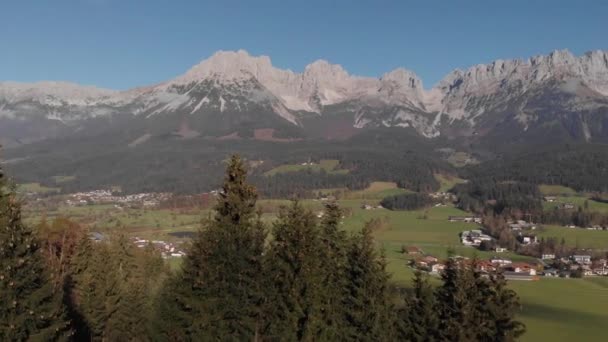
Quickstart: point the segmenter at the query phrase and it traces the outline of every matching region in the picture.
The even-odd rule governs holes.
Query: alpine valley
[[[273,67],[268,56],[255,57],[242,50],[218,52],[180,76],[160,84],[121,91],[110,90],[61,82],[17,83],[0,81],[0,139],[7,168],[20,181],[47,183],[55,176],[69,174],[74,180],[63,186],[69,190],[120,185],[127,191],[160,190],[195,192],[212,188],[217,180],[226,154],[237,151],[249,158],[262,188],[267,178],[261,175],[277,165],[305,160],[338,159],[344,174],[325,174],[314,179],[323,179],[306,187],[338,186],[361,187],[373,179],[393,181],[410,188],[436,188],[432,174],[462,172],[455,167],[498,159],[505,163],[516,153],[535,153],[546,156],[546,151],[562,151],[564,143],[574,149],[599,149],[603,154],[608,140],[608,52],[596,50],[577,57],[565,50],[523,60],[500,60],[449,73],[432,88],[425,88],[414,72],[399,68],[376,78],[353,76],[340,66],[318,59],[299,73]],[[412,180],[404,175],[422,175]]]

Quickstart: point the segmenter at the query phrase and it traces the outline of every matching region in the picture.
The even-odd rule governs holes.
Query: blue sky
[[[608,1],[512,0],[508,1],[426,0],[409,1],[355,0],[347,1],[317,0],[295,1],[105,0],[3,0],[0,6],[0,79],[17,81],[62,80],[120,89],[160,82],[180,74],[218,50],[244,49],[255,55],[264,54],[270,56],[275,66],[300,71],[309,63],[320,58],[343,65],[350,73],[375,77],[399,66],[415,71],[429,88],[451,70],[498,59],[521,58],[566,48],[578,55],[590,50],[608,49]]]

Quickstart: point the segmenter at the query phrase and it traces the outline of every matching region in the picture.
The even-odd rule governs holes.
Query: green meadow
[[[564,239],[567,246],[573,247],[599,249],[604,250],[608,250],[608,231],[598,230],[590,230],[579,228],[570,228],[558,226],[545,225],[539,229],[537,235],[540,237],[554,237],[559,240]]]
[[[272,176],[276,174],[283,173],[295,172],[300,171],[304,171],[308,170],[312,172],[319,172],[322,170],[330,174],[345,174],[350,171],[343,169],[338,169],[339,165],[339,160],[321,160],[318,164],[316,163],[311,165],[291,164],[282,165],[270,170],[265,173],[266,176]]]

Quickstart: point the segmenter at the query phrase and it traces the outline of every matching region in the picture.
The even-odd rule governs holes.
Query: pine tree
[[[515,319],[515,315],[520,309],[519,299],[515,291],[508,288],[502,272],[499,271],[490,273],[488,281],[488,291],[483,295],[484,303],[479,309],[483,311],[487,321],[486,326],[487,328],[483,330],[478,330],[478,340],[505,341],[513,341],[525,333],[525,325],[521,322]],[[486,331],[485,336],[479,333]]]
[[[388,287],[389,276],[386,270],[386,261],[383,253],[378,255],[374,242],[370,225],[366,224],[360,233],[351,238],[347,254],[347,260],[346,273],[347,281],[343,303],[345,315],[345,321],[347,334],[345,338],[351,340],[364,340],[389,341],[394,339],[393,328],[392,307],[390,301]]]
[[[54,288],[47,266],[39,250],[39,244],[32,230],[23,224],[21,220],[21,207],[13,190],[9,188],[0,169],[0,341],[16,341],[31,340],[50,341],[67,339],[71,334],[67,320],[60,290]]]
[[[429,283],[428,276],[417,270],[413,280],[413,292],[406,299],[406,303],[405,307],[401,312],[401,321],[399,325],[399,334],[400,340],[413,341],[433,341],[437,340],[437,332],[439,323],[437,315],[435,310],[436,306],[434,294],[434,290]]]
[[[320,238],[314,215],[308,210],[303,209],[298,202],[294,201],[289,208],[282,208],[273,227],[273,239],[268,254],[268,264],[267,268],[270,279],[268,305],[266,313],[267,328],[264,335],[273,340],[302,341],[310,341],[317,340],[323,336],[325,327],[322,320],[321,311],[323,304],[321,295],[322,265],[319,250]]]
[[[214,217],[204,223],[202,229],[194,240],[187,256],[184,261],[182,272],[167,284],[172,290],[171,294],[164,289],[162,293],[168,296],[165,303],[159,303],[159,314],[170,320],[165,326],[173,325],[169,330],[165,329],[165,334],[176,334],[176,330],[182,329],[188,338],[193,340],[208,339],[239,340],[253,339],[259,336],[261,305],[263,299],[262,274],[262,262],[266,233],[258,214],[255,209],[257,194],[255,188],[246,182],[246,172],[243,161],[237,156],[233,156],[230,160],[222,188],[217,200]],[[169,312],[174,318],[167,317]]]
[[[340,338],[344,332],[342,331],[344,314],[342,309],[343,291],[346,285],[346,246],[347,238],[344,230],[340,229],[340,224],[342,220],[342,211],[336,203],[333,202],[326,204],[324,214],[320,226],[320,257],[323,262],[320,284],[322,301],[322,308],[321,313],[325,328],[324,333],[320,338],[327,340],[335,340]]]
[[[442,278],[443,284],[437,289],[436,294],[439,318],[440,322],[439,327],[439,340],[464,341],[468,341],[473,340],[474,327],[470,324],[472,319],[473,303],[469,297],[470,287],[475,286],[470,281],[463,261],[458,260],[454,257],[450,257],[442,274]]]
[[[68,308],[74,324],[75,332],[74,336],[76,340],[85,340],[90,338],[91,334],[88,324],[85,318],[84,306],[87,304],[86,298],[90,294],[86,292],[89,288],[89,273],[93,257],[93,245],[90,238],[88,230],[85,229],[80,232],[80,236],[76,242],[74,250],[74,254],[70,260],[69,269],[68,282],[67,287],[69,292],[68,299]]]

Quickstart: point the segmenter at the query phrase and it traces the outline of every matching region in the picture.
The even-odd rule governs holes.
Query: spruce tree
[[[401,312],[401,321],[399,325],[399,336],[401,340],[412,341],[437,341],[437,331],[439,322],[437,317],[434,290],[430,284],[427,276],[420,271],[416,271],[413,281],[413,291],[410,295],[406,297],[406,303],[405,307]]]
[[[321,318],[325,327],[323,336],[321,338],[327,340],[334,340],[343,337],[344,315],[342,308],[343,295],[346,284],[346,247],[347,239],[345,231],[340,228],[340,224],[342,220],[342,211],[335,202],[326,203],[324,214],[320,226],[320,257],[324,265],[321,271],[321,278],[320,282],[322,302]]]
[[[1,170],[0,172],[0,341],[20,341],[29,340],[50,341],[67,339],[71,335],[64,305],[61,291],[54,288],[50,274],[39,250],[39,243],[32,230],[21,221],[21,206],[13,190],[9,188]]]
[[[345,315],[346,334],[345,338],[349,340],[365,340],[388,341],[394,340],[392,307],[389,296],[388,285],[389,276],[386,270],[386,261],[383,253],[377,254],[369,222],[359,234],[352,237],[348,247],[346,271],[347,280],[343,302],[343,307]]]
[[[485,329],[478,331],[478,340],[507,341],[513,341],[525,333],[525,325],[521,322],[515,319],[515,315],[520,309],[519,298],[515,292],[507,287],[506,281],[501,271],[491,272],[489,276],[487,290],[484,294],[484,302],[479,309],[483,314],[486,319]]]
[[[171,288],[172,292],[164,290],[163,294],[167,296],[159,306],[159,314],[172,321],[166,323],[165,334],[177,334],[180,328],[188,339],[197,340],[206,339],[245,340],[259,337],[261,308],[263,298],[262,273],[264,247],[266,234],[255,207],[258,193],[246,180],[247,173],[243,161],[237,156],[233,156],[229,162],[221,191],[218,196],[213,218],[204,222],[203,227],[194,240],[179,274],[166,285]],[[167,317],[169,312],[174,318]]]
[[[321,311],[324,306],[321,283],[323,276],[321,271],[324,261],[320,257],[320,243],[319,234],[314,215],[308,210],[303,209],[299,202],[295,201],[287,208],[282,208],[272,230],[273,238],[268,254],[268,276],[270,280],[268,303],[266,314],[266,323],[265,336],[273,340],[300,341],[310,341],[319,340],[325,333],[325,325],[322,319]]]
[[[439,340],[464,341],[469,341],[474,339],[472,336],[475,328],[471,326],[472,317],[472,313],[474,309],[473,299],[469,297],[470,287],[475,286],[471,282],[463,261],[450,257],[447,262],[441,277],[443,284],[436,290],[437,308],[440,322],[439,327]]]

